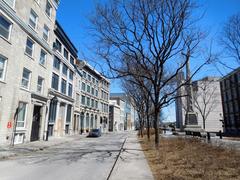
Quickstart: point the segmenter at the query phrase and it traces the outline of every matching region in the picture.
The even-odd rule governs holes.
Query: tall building
[[[85,61],[78,60],[76,63],[76,71],[79,73],[76,77],[76,99],[74,115],[75,114],[74,122],[75,120],[77,125],[79,133],[87,132],[91,129],[95,128],[99,128],[104,132],[108,131],[109,110],[108,112],[109,104],[109,90],[110,84],[109,80],[102,75],[89,64]]]
[[[240,133],[240,68],[237,68],[237,69],[233,71],[221,79],[221,92],[223,103],[222,101],[223,110],[224,130],[226,134],[235,135],[239,135]]]
[[[49,102],[48,95],[48,88],[50,84],[50,77],[52,66],[52,56],[53,54],[52,45],[54,41],[54,34],[53,32],[55,23],[56,13],[58,6],[58,0],[1,0],[0,3],[0,85],[0,143],[10,144],[11,142],[20,143],[42,139],[45,134],[45,124],[47,117],[47,106]]]
[[[72,133],[74,127],[72,123],[74,103],[74,86],[75,69],[74,65],[76,61],[77,57],[77,50],[60,25],[56,20],[54,32],[55,36],[53,46],[53,53],[54,51],[52,65],[51,81],[51,85],[49,90],[50,104],[48,116],[48,122],[47,126],[48,136],[60,136],[67,135]]]
[[[220,85],[219,78],[213,77],[205,77],[192,83],[193,89],[193,108],[194,112],[196,112],[198,124],[203,129],[208,132],[217,132],[221,130],[222,131],[223,130],[222,125],[221,119],[222,109],[222,103],[220,89]],[[185,117],[187,109],[187,104],[186,95],[187,95],[185,85],[178,90],[177,95],[180,97],[175,100],[176,110],[176,127],[182,130],[185,127],[186,117]],[[179,77],[178,81],[184,82],[183,75],[184,74],[180,74]]]

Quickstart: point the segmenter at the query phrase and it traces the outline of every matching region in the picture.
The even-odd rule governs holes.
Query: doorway
[[[41,115],[41,108],[43,107],[35,105],[34,106],[33,117],[32,122],[32,126],[31,137],[30,141],[35,141],[39,140],[40,123]]]

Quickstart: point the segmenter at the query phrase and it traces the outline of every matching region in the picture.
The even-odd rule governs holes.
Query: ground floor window
[[[53,132],[54,126],[55,125],[51,124],[49,125],[48,126],[48,136],[53,136]]]
[[[15,127],[20,128],[24,128],[25,126],[26,112],[27,107],[27,103],[21,102],[20,101],[18,108],[17,122],[17,126]]]

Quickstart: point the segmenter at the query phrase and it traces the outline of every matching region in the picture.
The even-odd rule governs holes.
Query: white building
[[[123,101],[119,99],[118,101],[116,100],[110,100],[109,113],[109,131],[123,131],[124,129],[124,106],[121,105],[124,103]]]
[[[49,102],[48,93],[48,88],[50,84],[50,77],[52,66],[52,45],[54,41],[54,25],[58,4],[58,0],[43,0],[39,1],[27,0],[0,0],[0,143],[9,144],[14,141],[16,143],[20,143],[42,139],[44,138],[45,129],[45,125],[47,118],[47,107]]]
[[[197,81],[193,81],[193,98],[194,110],[197,114],[198,124],[203,129],[208,132],[214,132],[223,131],[222,124],[222,122],[220,121],[222,113],[222,103],[220,89],[220,85],[219,78],[213,77],[206,77],[202,79]],[[186,97],[182,97],[176,100],[176,120],[177,128],[183,128],[185,124],[186,102]],[[178,95],[186,95],[186,92],[184,87],[179,90],[181,90]]]

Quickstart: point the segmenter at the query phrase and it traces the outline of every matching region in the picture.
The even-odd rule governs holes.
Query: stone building
[[[197,115],[198,124],[200,127],[206,131],[211,132],[217,132],[221,130],[222,131],[223,130],[222,126],[222,122],[220,121],[222,112],[222,103],[220,91],[220,85],[219,78],[213,77],[206,77],[199,80],[195,81],[192,82],[193,88],[193,109],[194,111]],[[185,126],[185,118],[187,105],[186,94],[186,87],[182,86],[179,90],[177,95],[183,97],[178,98],[175,100],[176,110],[176,127],[182,130]],[[183,74],[179,74],[178,79],[179,83],[181,83],[185,80]]]
[[[221,79],[221,91],[223,111],[224,129],[225,133],[231,135],[240,135],[240,68],[237,68],[237,69],[233,71]]]
[[[56,13],[58,6],[58,0],[0,0],[0,86],[0,143],[10,144],[11,142],[20,143],[42,139],[44,138],[45,128],[45,124],[47,117],[47,106],[49,102],[48,95],[48,89],[50,82],[50,75],[52,67],[52,46],[54,39],[54,35],[53,31],[55,23]]]
[[[50,104],[48,116],[47,131],[48,129],[48,136],[59,136],[68,135],[73,133],[73,127],[75,131],[75,125],[72,124],[74,103],[74,94],[75,94],[74,90],[75,84],[74,86],[75,69],[74,65],[76,61],[77,55],[77,50],[60,25],[56,20],[54,32],[55,36],[55,40],[53,44],[53,52],[54,52],[53,56],[51,78],[51,85],[49,90]]]
[[[109,113],[109,131],[122,131],[124,130],[123,126],[124,128],[124,118],[121,118],[121,110],[120,105],[118,105],[117,101],[113,100],[110,100]]]
[[[109,89],[110,85],[109,81],[90,65],[85,61],[78,60],[76,63],[76,69],[77,73],[76,78],[76,91],[75,93],[76,99],[74,115],[74,120],[77,125],[77,131],[81,133],[87,132],[91,129],[96,128],[100,128],[105,133],[108,129],[108,124],[109,114],[108,110],[109,104]]]

